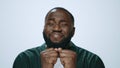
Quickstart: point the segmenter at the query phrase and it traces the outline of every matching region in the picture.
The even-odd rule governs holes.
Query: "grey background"
[[[0,68],[12,68],[12,65],[15,58],[19,53],[27,49],[32,48],[38,46],[40,46],[44,41],[42,36],[42,32],[44,24],[44,18],[46,14],[51,8],[56,7],[63,7],[67,9],[73,14],[75,18],[75,22],[76,32],[72,40],[77,46],[84,48],[100,56],[104,63],[106,67],[107,68],[120,68],[120,55],[119,51],[120,47],[120,0],[0,0]]]

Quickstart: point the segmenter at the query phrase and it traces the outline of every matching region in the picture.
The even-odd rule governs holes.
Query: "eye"
[[[68,25],[69,24],[65,21],[63,21],[59,24],[61,24],[61,27],[67,27]]]
[[[47,22],[46,25],[52,27],[50,26],[54,26],[55,25],[54,18],[49,18],[48,20],[47,18]]]
[[[65,23],[61,23],[61,26],[67,26],[69,24]]]
[[[55,25],[54,21],[50,20],[49,20],[46,25],[52,27],[50,26],[54,26]]]
[[[55,24],[50,22],[49,22],[48,21],[47,26],[53,26]]]

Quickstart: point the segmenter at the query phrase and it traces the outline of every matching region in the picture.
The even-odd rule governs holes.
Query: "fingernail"
[[[53,49],[57,51],[58,49],[57,48]]]
[[[58,50],[62,50],[62,48],[58,48]]]

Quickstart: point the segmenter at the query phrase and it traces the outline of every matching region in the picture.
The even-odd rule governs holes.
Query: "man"
[[[76,45],[71,42],[71,38],[73,37],[75,31],[74,22],[74,18],[70,12],[65,9],[60,7],[56,7],[56,8],[51,9],[47,14],[45,18],[45,24],[43,32],[43,35],[45,42],[43,45],[35,48],[29,49],[19,54],[14,63],[13,68],[54,68],[55,64],[59,62],[60,62],[61,65],[63,65],[63,68],[105,68],[103,63],[102,61],[97,55],[90,52],[86,50],[76,46]],[[56,61],[59,59],[60,59],[60,61]]]

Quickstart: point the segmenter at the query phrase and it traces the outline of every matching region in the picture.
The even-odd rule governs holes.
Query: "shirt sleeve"
[[[95,64],[95,68],[105,68],[103,61],[102,62],[101,58],[97,57],[96,60]]]
[[[29,68],[27,60],[27,57],[22,53],[18,55],[15,60],[13,66],[13,68]]]

